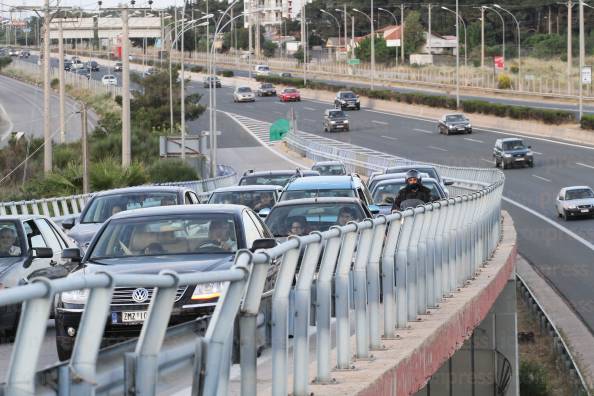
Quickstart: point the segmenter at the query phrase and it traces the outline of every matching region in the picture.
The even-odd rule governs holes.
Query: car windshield
[[[323,176],[328,175],[346,175],[346,171],[343,165],[317,165],[313,167],[312,166],[312,170],[317,171]]]
[[[177,193],[173,192],[146,192],[142,193],[126,193],[103,196],[94,198],[80,223],[102,223],[117,212],[140,208],[171,205],[176,205],[179,203]]]
[[[386,170],[386,174],[403,173],[405,173],[412,169],[415,169],[423,174],[422,176],[427,177],[429,177],[438,180],[440,179],[440,177],[435,169],[435,168],[430,167],[426,168],[422,167],[416,167],[414,168],[405,168],[407,169],[399,168],[389,168]]]
[[[258,66],[258,70],[261,71],[268,71],[270,70],[268,66]]]
[[[229,191],[225,192],[217,192],[213,193],[208,202],[210,204],[231,204],[244,205],[256,211],[266,208],[272,208],[276,202],[273,191]]]
[[[466,121],[466,119],[463,115],[459,114],[455,115],[450,115],[446,116],[446,121],[449,122],[457,122]]]
[[[525,148],[524,143],[520,140],[516,140],[518,141],[512,141],[504,142],[503,145],[503,149],[506,150],[518,150],[523,149]]]
[[[298,91],[294,88],[286,88],[284,91],[287,93],[294,93]]]
[[[0,221],[0,267],[12,262],[8,260],[3,260],[3,258],[22,256],[27,252],[22,238],[17,230],[17,223],[12,221]]]
[[[284,191],[280,197],[279,201],[283,201],[306,198],[329,197],[356,197],[356,192],[352,189],[312,189],[310,190],[298,190]]]
[[[350,92],[345,92],[340,94],[341,98],[346,99],[352,99],[356,98],[356,95],[354,93]]]
[[[190,215],[186,214],[177,218],[169,215],[156,217],[116,219],[110,222],[101,234],[90,255],[91,260],[97,260],[122,257],[131,257],[196,254],[233,253],[237,250],[237,238],[236,227],[232,215],[220,214],[210,214]]]
[[[388,183],[378,185],[373,191],[372,196],[373,202],[378,205],[391,205],[394,201],[399,192],[406,184],[404,179],[396,181],[392,181]],[[432,182],[424,182],[423,185],[429,189],[431,193],[431,200],[438,200],[444,198],[435,183],[431,181]]]
[[[329,118],[342,118],[346,117],[346,114],[342,111],[338,110],[340,111],[333,111],[329,112]]]
[[[266,89],[272,88],[273,87],[272,84],[268,83],[264,83],[266,84],[262,84],[261,87],[261,88]]]
[[[309,204],[304,204],[277,206],[272,210],[266,219],[266,223],[275,237],[285,237],[291,235],[305,235],[313,231],[327,231],[332,225],[345,225],[350,221],[360,221],[365,218],[365,214],[361,207],[354,203],[313,203]]]
[[[241,93],[246,93],[251,92],[251,88],[247,87],[239,87],[237,91]]]
[[[593,198],[594,198],[594,192],[590,189],[575,189],[573,190],[568,190],[566,193],[566,200],[584,199]]]
[[[295,175],[292,174],[288,175],[274,175],[252,176],[247,176],[242,178],[239,184],[242,185],[276,185],[283,186]]]

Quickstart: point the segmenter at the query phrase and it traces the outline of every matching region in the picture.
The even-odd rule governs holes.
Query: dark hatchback
[[[344,111],[339,109],[329,109],[325,110],[323,122],[323,126],[324,132],[343,131],[349,131],[350,129],[348,117]]]
[[[438,123],[438,129],[439,133],[447,135],[455,133],[459,133],[472,134],[472,126],[470,120],[462,114],[447,114],[440,119]]]
[[[496,168],[500,166],[504,169],[517,166],[523,166],[534,167],[534,156],[530,145],[526,146],[521,138],[504,138],[502,139],[497,139],[493,151],[493,156]]]
[[[255,213],[245,206],[233,205],[159,207],[135,210],[119,213],[108,220],[97,234],[83,258],[78,249],[65,250],[64,255],[77,264],[70,276],[85,276],[96,272],[107,271],[113,274],[156,274],[167,269],[180,273],[229,269],[232,265],[235,254],[239,249],[269,248],[276,245],[271,233]],[[153,289],[116,287],[113,293],[112,301],[104,332],[103,346],[119,342],[138,336],[146,318]],[[212,283],[193,286],[178,287],[169,325],[183,323],[212,313],[224,288],[224,283]],[[56,300],[56,341],[59,359],[70,358],[80,320],[88,295],[86,290],[60,293]],[[266,290],[272,288],[277,268],[276,263],[270,267]]]
[[[264,96],[275,96],[276,94],[276,90],[273,84],[269,83],[261,83],[256,90],[256,94],[261,97]]]

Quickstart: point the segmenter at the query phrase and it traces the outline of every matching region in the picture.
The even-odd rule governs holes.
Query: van
[[[270,69],[268,65],[256,65],[254,69],[256,75],[261,76],[268,76],[270,73]]]

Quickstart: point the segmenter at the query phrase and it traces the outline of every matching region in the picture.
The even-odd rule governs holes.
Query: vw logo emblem
[[[145,302],[148,298],[149,294],[147,289],[143,288],[136,288],[132,293],[132,298],[135,302],[140,303]]]

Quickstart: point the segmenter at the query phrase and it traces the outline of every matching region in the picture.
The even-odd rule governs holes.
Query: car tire
[[[504,170],[508,168],[508,167],[505,161],[502,161],[502,169]]]
[[[326,127],[324,127],[324,132],[328,132],[328,128]]]
[[[467,131],[467,134],[472,134],[472,130],[468,130],[470,131]]]
[[[360,110],[360,106],[359,104],[356,106],[356,110]]]
[[[499,168],[500,164],[497,160],[497,159],[494,160],[495,164],[495,167],[498,168]]]
[[[528,164],[528,165],[530,168],[534,168],[534,162],[533,161]]]
[[[558,218],[562,218],[562,214],[557,210],[559,209],[556,209]]]
[[[344,131],[348,131],[346,132],[350,131],[350,127],[348,127],[344,129],[346,130]]]
[[[55,336],[57,354],[60,361],[65,361],[69,360],[72,354],[72,348],[67,348],[61,343],[60,339],[67,336],[64,330],[64,327],[60,321],[56,319],[55,333],[56,331],[56,338]]]

